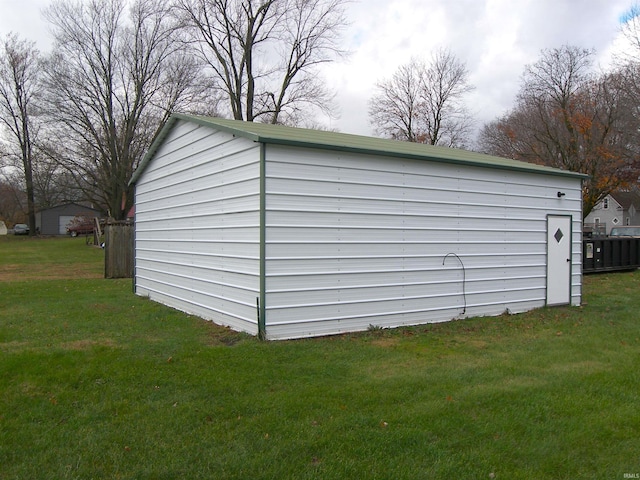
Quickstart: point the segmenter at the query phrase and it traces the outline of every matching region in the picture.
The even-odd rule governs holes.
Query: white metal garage
[[[549,304],[579,304],[581,299],[581,175],[534,165],[465,151],[358,136],[201,117],[173,115],[132,179],[136,186],[135,292],[157,301],[231,327],[273,339],[294,338],[368,329],[370,325],[385,327],[443,321],[464,317],[524,311]]]

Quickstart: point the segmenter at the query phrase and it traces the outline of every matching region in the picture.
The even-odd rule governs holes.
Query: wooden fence
[[[134,257],[133,252],[134,246],[133,242],[134,236],[134,228],[132,223],[128,222],[111,222],[106,224],[105,229],[105,278],[133,278],[133,273]]]

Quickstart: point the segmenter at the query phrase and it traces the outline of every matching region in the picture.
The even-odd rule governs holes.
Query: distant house
[[[640,225],[640,191],[636,188],[614,192],[608,195],[600,202],[599,202],[584,220],[585,225],[602,225],[607,235],[610,233],[611,229],[617,226],[634,225]]]
[[[68,203],[66,204],[41,210],[36,213],[36,227],[40,234],[45,235],[66,235],[68,224],[77,216],[84,216],[91,217],[100,216],[101,212],[96,209],[75,203]]]

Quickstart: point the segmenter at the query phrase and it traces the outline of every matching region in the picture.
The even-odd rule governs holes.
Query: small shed
[[[63,235],[67,234],[66,228],[73,219],[77,216],[95,217],[100,216],[101,212],[94,208],[75,203],[67,203],[65,204],[40,210],[36,214],[36,227],[41,235]]]
[[[582,219],[581,174],[460,150],[346,134],[194,116],[172,115],[132,178],[135,188],[134,292],[175,308],[268,339],[288,339],[388,327],[446,321],[458,318],[520,312],[547,305],[581,304]]]

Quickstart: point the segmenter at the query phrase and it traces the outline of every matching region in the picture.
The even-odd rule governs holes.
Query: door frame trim
[[[545,233],[546,239],[546,272],[545,279],[546,283],[545,288],[545,306],[553,306],[572,305],[572,290],[573,264],[573,216],[569,214],[547,214],[546,219],[546,229]],[[568,280],[569,294],[567,303],[549,303],[549,251],[550,247],[549,242],[549,238],[550,234],[549,229],[549,218],[562,218],[569,219],[569,256],[570,262]]]

